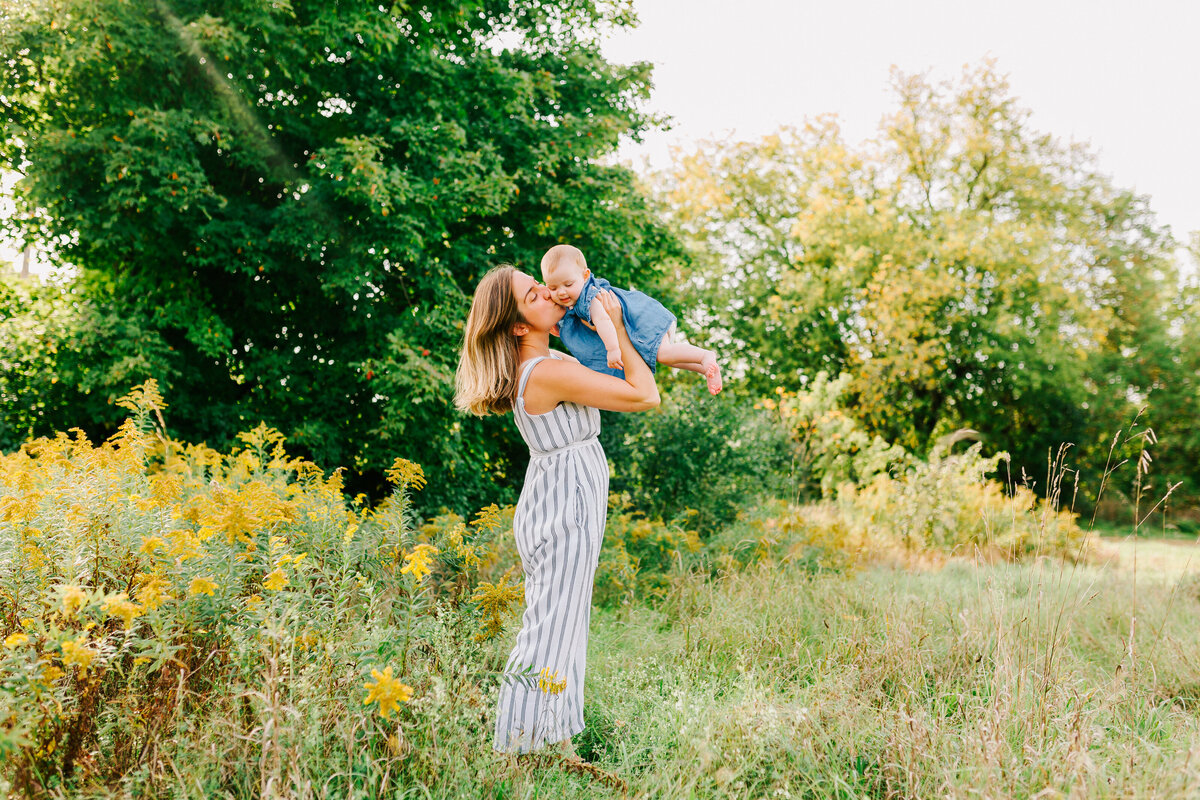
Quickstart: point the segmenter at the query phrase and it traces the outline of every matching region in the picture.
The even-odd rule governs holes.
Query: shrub
[[[727,392],[711,398],[702,386],[680,386],[667,393],[660,410],[641,414],[607,414],[601,434],[613,471],[612,492],[627,495],[633,507],[649,516],[670,520],[682,514],[690,516],[688,524],[706,537],[717,527],[732,520],[741,504],[761,493],[784,489],[790,471],[791,451],[787,431],[774,416]]]
[[[594,603],[604,606],[657,600],[665,594],[671,583],[671,575],[691,564],[694,555],[701,552],[703,546],[696,531],[685,527],[686,518],[668,523],[649,519],[625,505],[620,497],[614,496],[610,499],[610,509],[594,585]]]
[[[759,402],[760,407],[776,412],[790,434],[794,450],[794,477],[797,497],[808,500],[831,496],[843,483],[867,484],[877,476],[900,470],[911,460],[904,448],[884,441],[881,436],[868,437],[857,421],[842,408],[840,401],[852,377],[844,374],[832,380],[826,372],[820,371],[804,390],[789,392],[780,387],[776,391],[776,398],[767,398]]]
[[[796,506],[779,500],[761,502],[741,515],[740,520],[709,542],[709,556],[718,568],[729,568],[767,559],[799,564],[806,569],[844,569],[867,562],[895,559],[918,563],[951,555],[982,555],[988,558],[1015,561],[1043,555],[1080,559],[1089,555],[1089,535],[1077,525],[1075,516],[1021,486],[1009,491],[990,478],[1005,454],[984,458],[977,443],[960,454],[947,454],[945,444],[936,447],[927,462],[915,461],[899,476],[879,474],[865,486],[844,482],[833,499]]]
[[[489,640],[502,630],[521,594],[519,580],[480,581],[478,567],[498,568],[489,548],[505,522],[498,508],[485,509],[471,525],[460,520],[425,532],[414,530],[409,495],[425,483],[421,467],[398,458],[389,474],[396,491],[374,510],[345,498],[339,471],[327,475],[310,462],[287,457],[281,435],[263,425],[241,436],[241,446],[229,454],[168,441],[155,424],[164,405],[152,382],[121,401],[134,413],[110,440],[96,447],[79,431],[29,443],[0,460],[0,783],[30,793],[85,782],[158,796],[186,774],[187,790],[241,797],[299,793],[339,795],[382,793],[384,785],[431,784],[461,768],[437,742],[485,740],[483,713],[499,662]]]

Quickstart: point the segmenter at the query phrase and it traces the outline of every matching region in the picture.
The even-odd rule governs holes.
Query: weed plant
[[[479,569],[496,567],[490,547],[504,523],[498,508],[487,509],[474,521],[418,532],[411,518],[408,495],[425,482],[420,466],[398,459],[389,474],[396,491],[373,510],[345,497],[340,472],[327,475],[311,463],[287,457],[280,434],[262,425],[241,436],[242,446],[230,453],[172,442],[163,435],[162,399],[151,382],[120,401],[132,414],[113,438],[97,447],[78,431],[28,443],[0,460],[0,779],[5,793],[201,797],[371,797],[422,785],[488,785],[495,774],[490,754],[483,751],[499,659],[491,640],[505,628],[522,587],[509,569],[492,581],[480,580]],[[481,759],[463,759],[464,748],[480,751]]]

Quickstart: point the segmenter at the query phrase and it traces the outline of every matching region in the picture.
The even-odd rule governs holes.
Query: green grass
[[[583,754],[630,782],[632,791],[650,797],[1032,797],[1188,797],[1200,792],[1200,633],[1194,623],[1200,608],[1196,582],[1156,579],[1137,582],[1112,566],[1071,568],[1044,561],[1024,566],[980,566],[960,562],[934,573],[871,569],[852,576],[812,575],[770,564],[721,579],[683,578],[661,609],[631,608],[594,616],[588,684],[588,729],[577,742]]]

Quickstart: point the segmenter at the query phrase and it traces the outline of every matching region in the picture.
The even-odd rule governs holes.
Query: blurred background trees
[[[1200,437],[1193,424],[1200,402],[1200,293],[1194,275],[1181,273],[1176,239],[1155,219],[1146,199],[1111,183],[1088,150],[1035,130],[995,64],[985,61],[948,84],[897,72],[892,77],[896,103],[872,142],[847,143],[834,120],[822,117],[757,142],[709,142],[643,182],[612,158],[619,142],[659,122],[638,110],[650,89],[649,65],[611,65],[598,50],[605,31],[635,23],[626,2],[445,2],[434,7],[262,0],[40,0],[14,5],[0,23],[2,167],[19,173],[8,231],[77,268],[66,283],[0,285],[0,449],[12,449],[29,436],[79,425],[102,437],[122,418],[109,401],[145,378],[158,379],[171,403],[172,436],[221,446],[260,420],[288,434],[290,447],[327,467],[347,466],[352,489],[374,491],[396,454],[424,464],[431,478],[422,507],[466,510],[514,496],[524,462],[523,446],[506,418],[477,420],[452,411],[452,377],[470,290],[487,267],[506,262],[534,272],[543,248],[563,240],[579,245],[605,278],[656,292],[675,307],[690,338],[719,350],[728,366],[727,395],[711,401],[666,375],[672,401],[661,413],[606,422],[617,488],[655,514],[685,505],[716,521],[764,486],[800,494],[831,490],[821,466],[895,452],[921,458],[952,430],[977,430],[987,452],[1008,451],[1012,481],[1045,489],[1048,458],[1066,441],[1082,474],[1080,505],[1093,503],[1105,466],[1137,452],[1129,424],[1157,432],[1154,492],[1180,480],[1173,506],[1200,506]],[[837,417],[802,428],[777,418],[781,402],[837,384]]]
[[[844,141],[834,120],[820,119],[757,142],[715,142],[680,158],[676,169],[655,180],[673,227],[685,238],[691,258],[676,271],[686,304],[755,393],[803,388],[822,370],[851,377],[845,402],[868,432],[917,453],[927,453],[937,439],[959,428],[977,429],[989,451],[1008,451],[1015,482],[1046,482],[1048,456],[1065,442],[1076,446],[1069,461],[1086,472],[1093,500],[1114,434],[1133,421],[1141,407],[1162,441],[1160,456],[1191,503],[1195,503],[1195,443],[1187,429],[1196,412],[1194,344],[1186,332],[1195,295],[1181,284],[1171,235],[1155,219],[1146,199],[1111,184],[1084,146],[1069,146],[1034,130],[993,63],[983,63],[954,83],[936,84],[919,75],[892,74],[898,109],[883,120],[878,139],[854,147]]]

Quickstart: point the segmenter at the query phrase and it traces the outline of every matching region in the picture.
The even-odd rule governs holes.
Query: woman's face
[[[539,283],[531,276],[519,271],[514,271],[512,279],[514,296],[522,316],[533,330],[550,331],[564,316],[566,309],[554,302],[548,289]]]

